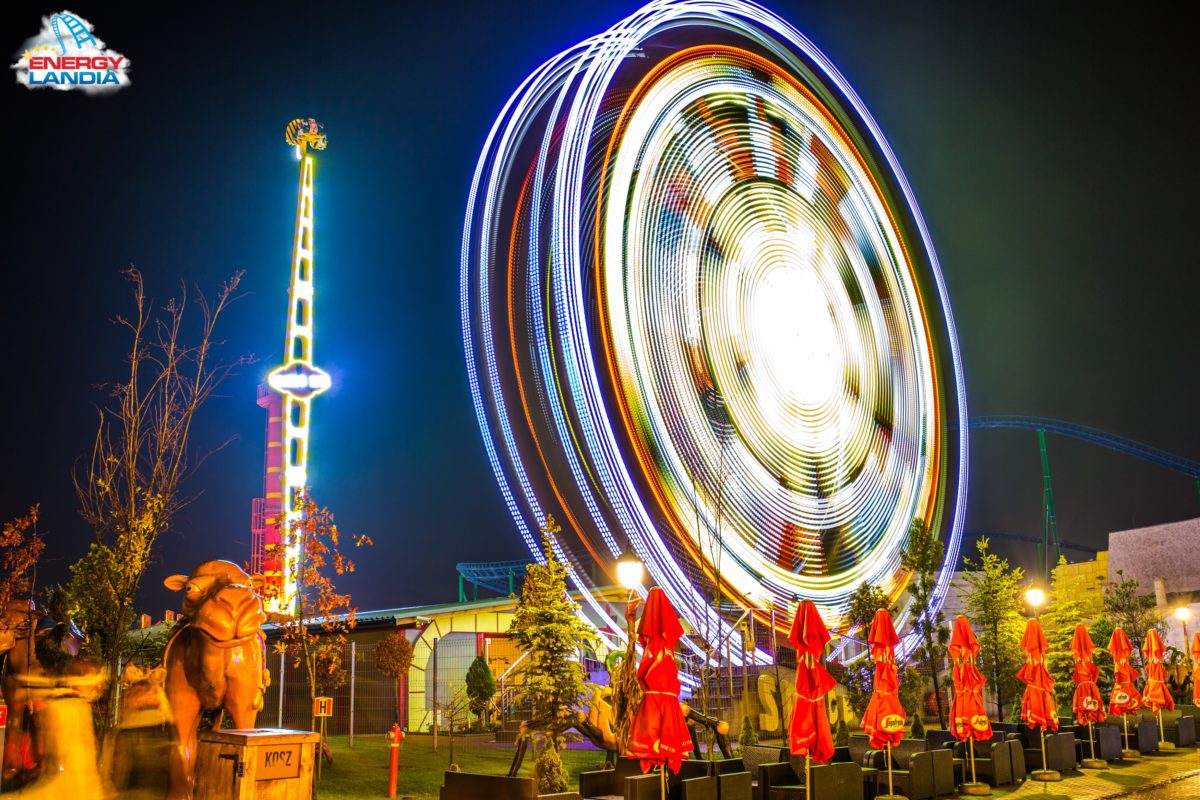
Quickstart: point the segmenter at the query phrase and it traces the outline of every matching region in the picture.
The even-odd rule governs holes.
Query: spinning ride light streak
[[[489,457],[508,506],[537,558],[536,530],[548,512],[567,522],[576,535],[559,543],[574,580],[605,625],[611,617],[595,589],[612,582],[614,559],[630,545],[696,632],[715,641],[729,625],[704,597],[714,582],[728,599],[785,628],[799,599],[813,599],[832,626],[842,626],[850,595],[863,581],[881,586],[906,611],[901,555],[912,521],[921,519],[947,543],[939,601],[956,561],[965,502],[967,431],[961,367],[948,299],[927,230],[895,157],[855,92],[815,46],[778,16],[746,1],[659,1],[541,65],[510,98],[489,135],[475,173],[465,221],[461,278],[462,320],[471,389]],[[593,579],[589,561],[611,574]]]
[[[297,504],[307,486],[311,400],[331,385],[330,376],[313,364],[314,160],[309,150],[322,151],[328,144],[322,126],[313,119],[295,120],[287,126],[284,139],[295,148],[299,165],[299,183],[289,296],[289,308],[283,365],[270,372],[266,380],[271,392],[260,391],[260,402],[268,411],[268,450],[264,500],[255,503],[252,523],[253,541],[252,570],[262,573],[276,594],[268,600],[268,611],[288,613],[296,601],[296,575],[302,554],[290,531],[302,515]]]

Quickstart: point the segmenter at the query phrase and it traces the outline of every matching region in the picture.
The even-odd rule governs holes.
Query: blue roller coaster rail
[[[1062,548],[1058,535],[1045,434],[1050,433],[1091,443],[1192,477],[1200,496],[1200,462],[1141,442],[1092,427],[1056,419],[1032,416],[996,415],[972,417],[969,422],[970,429],[1003,428],[1035,431],[1038,437],[1043,473],[1043,537],[1039,545],[1039,557],[1042,563],[1042,578],[1048,581],[1052,563],[1056,563]],[[1054,562],[1049,561],[1053,550]]]
[[[1042,538],[1030,535],[1002,532],[963,531],[963,541],[976,540],[981,538],[1010,540],[1042,545]],[[1099,551],[1098,547],[1064,540],[1059,543],[1062,550],[1077,552],[1095,556]]]
[[[513,561],[461,563],[457,564],[459,602],[467,602],[465,583],[472,583],[472,599],[478,599],[478,590],[480,586],[503,595],[515,594],[516,588],[516,579],[525,577],[528,560],[511,560]]]
[[[1019,416],[998,415],[972,417],[969,422],[970,429],[1002,428],[1043,431],[1095,444],[1184,474],[1200,480],[1200,461],[1183,456],[1124,437],[1091,427],[1056,419],[1032,416]]]
[[[60,20],[64,23],[68,31],[74,39],[77,49],[81,49],[86,44],[90,43],[94,45],[96,41],[87,28],[81,21],[71,14],[56,14],[51,18],[52,30],[57,39],[62,55],[66,55],[66,47],[59,26]]]

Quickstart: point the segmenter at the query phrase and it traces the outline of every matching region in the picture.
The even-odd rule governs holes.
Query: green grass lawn
[[[323,764],[321,779],[317,785],[317,795],[323,800],[349,800],[353,798],[386,797],[388,771],[389,747],[382,736],[356,736],[353,749],[348,748],[346,736],[331,737],[334,765]],[[396,796],[420,799],[436,798],[450,759],[449,741],[445,736],[440,737],[436,753],[433,748],[432,735],[409,735],[400,747],[399,772]],[[455,760],[462,771],[502,775],[507,773],[513,754],[512,749],[482,746],[469,740],[455,740]],[[594,751],[570,750],[564,753],[564,763],[568,770],[573,785],[577,785],[577,775],[582,770],[599,768],[604,756]],[[533,752],[525,759],[521,775],[532,775]]]

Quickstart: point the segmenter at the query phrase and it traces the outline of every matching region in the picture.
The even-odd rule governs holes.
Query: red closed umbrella
[[[1073,680],[1076,686],[1072,703],[1072,708],[1077,724],[1088,726],[1092,758],[1084,762],[1083,766],[1090,768],[1102,768],[1107,766],[1106,762],[1095,759],[1092,725],[1096,722],[1103,722],[1106,716],[1102,699],[1096,681],[1100,671],[1093,661],[1095,646],[1085,625],[1081,623],[1075,627],[1071,644],[1071,650],[1074,660]]]
[[[903,737],[906,714],[897,697],[898,679],[894,650],[898,640],[890,615],[886,610],[880,609],[876,613],[871,625],[868,638],[871,658],[875,663],[873,689],[861,725],[870,738],[871,746],[876,749],[883,749],[899,742]]]
[[[794,709],[789,731],[790,753],[806,757],[806,787],[811,786],[811,776],[807,774],[809,762],[826,763],[832,757],[834,749],[832,736],[823,698],[837,684],[824,667],[822,661],[825,646],[831,637],[812,600],[804,600],[798,606],[788,640],[797,649],[796,690]]]
[[[1089,725],[1098,722],[1103,722],[1106,717],[1102,699],[1096,681],[1099,675],[1099,668],[1093,663],[1093,654],[1095,646],[1085,625],[1081,624],[1076,625],[1071,644],[1071,650],[1075,663],[1073,674],[1073,680],[1076,685],[1072,707],[1077,723]]]
[[[1164,643],[1156,630],[1152,629],[1147,632],[1142,650],[1146,660],[1146,680],[1142,696],[1143,704],[1158,716],[1160,725],[1160,749],[1174,749],[1174,743],[1165,741],[1165,734],[1161,712],[1165,709],[1169,711],[1174,709],[1174,702],[1166,684],[1166,672],[1162,660],[1165,650]]]
[[[627,755],[639,759],[644,773],[658,765],[678,773],[682,761],[693,747],[679,700],[680,684],[673,651],[683,632],[677,616],[664,592],[655,586],[648,594],[638,629],[638,639],[644,650],[637,677],[645,693],[632,721]]]
[[[962,742],[971,739],[978,741],[989,740],[993,734],[991,724],[986,714],[982,693],[986,680],[978,668],[976,661],[980,647],[966,616],[961,615],[956,618],[948,650],[953,663],[952,679],[956,692],[951,707],[951,733]]]
[[[1128,661],[1134,650],[1128,637],[1121,628],[1115,628],[1108,647],[1114,661],[1114,682],[1109,704],[1109,714],[1122,716],[1124,725],[1125,755],[1137,755],[1129,747],[1126,715],[1135,711],[1141,706],[1142,698],[1136,687],[1138,672]]]
[[[862,728],[868,734],[872,748],[886,748],[888,763],[889,789],[888,795],[893,796],[892,783],[891,747],[904,737],[905,712],[897,697],[898,679],[894,650],[898,638],[888,610],[880,609],[876,613],[871,625],[868,638],[871,658],[875,663],[875,670],[872,693],[862,719]]]
[[[1193,673],[1192,677],[1193,687],[1193,704],[1200,705],[1200,632],[1196,632],[1193,636],[1190,650],[1193,662]]]
[[[1045,658],[1048,643],[1037,619],[1030,619],[1020,644],[1027,656],[1026,663],[1017,674],[1018,679],[1027,685],[1022,701],[1022,716],[1028,727],[1047,727],[1057,731],[1058,725],[1057,709],[1054,697],[1054,682],[1046,669]]]
[[[1157,630],[1151,629],[1146,635],[1142,650],[1146,658],[1146,681],[1142,695],[1143,704],[1150,709],[1152,713],[1158,713],[1161,709],[1174,710],[1174,702],[1166,685],[1166,671],[1161,661],[1166,649]]]
[[[986,714],[982,693],[986,680],[978,668],[976,662],[980,647],[966,616],[960,615],[955,620],[948,650],[952,663],[952,678],[954,693],[950,711],[950,731],[956,739],[966,742],[972,773],[971,783],[963,786],[964,793],[981,794],[986,790],[986,786],[976,782],[974,748],[972,742],[990,739],[992,735],[991,723]]]
[[[1113,715],[1125,715],[1137,710],[1142,704],[1142,697],[1135,684],[1139,676],[1137,669],[1128,662],[1133,650],[1129,638],[1121,628],[1115,628],[1108,648],[1114,660],[1114,684],[1109,705],[1109,713]]]
[[[1027,656],[1025,665],[1019,670],[1017,677],[1027,685],[1021,704],[1022,717],[1029,728],[1038,727],[1043,752],[1043,770],[1032,772],[1031,777],[1037,780],[1061,780],[1061,773],[1047,769],[1044,736],[1045,729],[1058,730],[1057,706],[1054,696],[1054,683],[1046,668],[1045,659],[1048,644],[1037,618],[1029,620],[1020,644]]]

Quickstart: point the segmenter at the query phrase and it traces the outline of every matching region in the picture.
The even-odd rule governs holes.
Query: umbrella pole
[[[1157,713],[1160,728],[1159,749],[1166,750],[1175,749],[1175,743],[1166,740],[1161,708],[1160,707]]]
[[[893,776],[892,751],[892,747],[889,741],[886,748],[888,767],[889,790],[888,793],[889,797],[894,797]]]
[[[664,762],[660,767],[660,778],[661,796],[661,800],[666,800],[666,765]]]
[[[1128,722],[1126,713],[1122,713],[1122,717],[1124,730],[1124,748],[1122,755],[1122,759],[1135,759],[1141,757],[1140,752],[1131,749],[1129,743]]]
[[[1039,735],[1043,761],[1043,768],[1040,770],[1036,770],[1029,775],[1032,779],[1044,782],[1057,781],[1062,781],[1062,774],[1056,770],[1051,770],[1048,768],[1045,744],[1045,731],[1044,726],[1039,726]]]
[[[805,790],[806,800],[811,800],[811,755],[806,752],[805,761]]]
[[[1106,761],[1095,757],[1095,738],[1093,722],[1089,720],[1088,725],[1088,730],[1091,759],[1082,759],[1081,766],[1087,769],[1105,769],[1109,766]]]
[[[968,759],[970,764],[971,774],[971,782],[962,784],[959,788],[960,794],[968,796],[984,796],[992,794],[989,785],[977,781],[976,768],[974,750],[974,739],[967,738],[964,743],[968,749]]]

